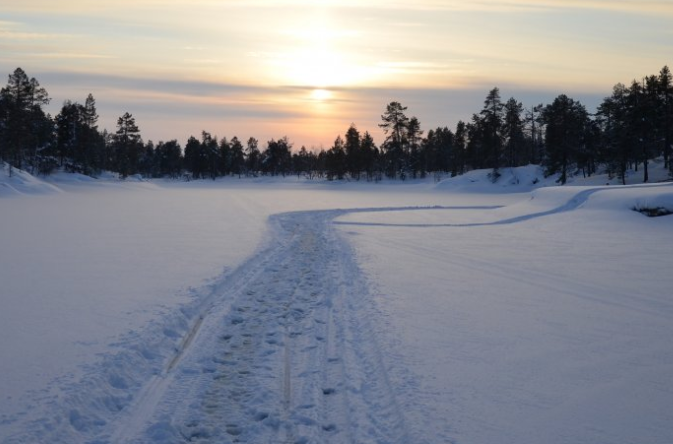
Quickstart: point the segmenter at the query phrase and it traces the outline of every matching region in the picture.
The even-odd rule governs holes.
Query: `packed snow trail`
[[[163,373],[150,382],[118,421],[96,437],[96,442],[131,443],[145,442],[256,443],[413,443],[389,381],[386,365],[377,346],[377,339],[368,321],[372,309],[366,286],[348,245],[332,228],[332,219],[346,212],[336,210],[281,214],[271,218],[272,244],[216,286],[221,292],[208,311],[201,316]]]

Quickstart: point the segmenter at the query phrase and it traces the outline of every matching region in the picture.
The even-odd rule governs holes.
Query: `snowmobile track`
[[[135,442],[206,443],[402,443],[411,442],[401,409],[398,405],[368,317],[371,302],[366,285],[349,246],[334,229],[332,220],[346,211],[331,210],[280,214],[270,217],[272,236],[270,245],[214,286],[206,306],[163,373],[148,384],[125,414],[98,438],[102,442],[127,443]]]

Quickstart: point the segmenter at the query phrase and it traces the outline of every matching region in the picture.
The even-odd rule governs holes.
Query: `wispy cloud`
[[[660,14],[673,15],[670,0],[534,0],[478,0],[474,1],[454,0],[419,0],[412,2],[404,0],[371,0],[367,1],[355,0],[286,0],[282,1],[272,0],[232,0],[219,2],[219,4],[242,7],[252,7],[265,8],[282,7],[363,8],[418,10],[490,11],[496,11],[503,12],[521,10],[578,9],[586,9],[620,11],[642,14]],[[196,4],[212,4],[212,1],[197,1]]]
[[[379,118],[387,103],[396,100],[409,107],[409,114],[418,116],[425,130],[439,126],[454,127],[457,120],[469,120],[471,114],[480,110],[488,90],[494,86],[500,86],[503,96],[514,96],[528,106],[543,102],[548,103],[561,91],[542,90],[532,91],[517,85],[483,83],[469,88],[415,88],[343,87],[330,89],[332,98],[324,103],[317,103],[310,97],[315,88],[311,85],[299,86],[267,87],[200,81],[170,80],[60,72],[33,73],[49,91],[70,94],[55,101],[53,112],[57,114],[61,101],[67,99],[83,101],[89,91],[94,93],[101,113],[101,125],[112,131],[117,117],[127,110],[136,116],[146,139],[161,140],[176,138],[180,140],[204,130],[220,135],[254,136],[264,140],[288,135],[291,139],[310,146],[329,142],[339,134],[343,134],[350,123],[355,122],[362,131],[370,131],[376,138],[380,136],[378,128]],[[564,91],[591,107],[596,105],[603,94],[592,95],[575,91]]]
[[[34,11],[73,14],[107,13],[125,10],[141,10],[150,8],[181,9],[216,8],[220,9],[233,8],[286,8],[290,7],[311,8],[359,8],[422,10],[475,10],[504,11],[523,8],[528,9],[550,8],[559,9],[588,9],[619,10],[642,14],[660,14],[673,15],[670,0],[489,0],[466,1],[462,0],[419,0],[412,2],[404,0],[197,0],[102,0],[95,1],[85,0],[69,0],[65,2],[55,2],[51,0],[30,0],[19,2],[12,2],[2,7],[7,11]]]
[[[253,95],[268,91],[268,88],[248,85],[240,85],[221,82],[213,82],[197,80],[164,79],[158,78],[127,76],[63,71],[46,71],[40,75],[57,85],[74,84],[89,88],[93,87],[123,89],[130,90],[164,92],[179,95],[206,96],[232,96],[243,93]]]
[[[37,58],[48,59],[80,59],[84,60],[89,59],[95,60],[96,59],[114,59],[118,57],[109,55],[99,54],[83,53],[61,52],[51,52],[49,53],[33,53],[32,55]]]
[[[496,85],[524,85],[529,90],[597,91],[607,94],[614,83],[658,71],[662,65],[671,62],[671,0],[336,0],[24,0],[3,2],[0,24],[0,76],[21,65],[54,95],[53,106],[65,99],[82,100],[91,91],[111,114],[138,109],[161,130],[172,131],[180,117],[196,127],[199,121],[215,125],[217,119],[276,130],[296,118],[296,135],[325,130],[324,140],[332,140],[335,129],[354,121],[373,126],[387,100],[406,100],[424,122],[441,122],[454,113],[465,119],[481,105],[483,92]],[[316,88],[330,89],[329,99],[316,99]],[[478,106],[472,106],[458,90],[470,91]]]
[[[65,33],[44,33],[31,31],[24,29],[26,28],[25,23],[5,21],[0,21],[0,41],[27,41],[46,40],[63,39],[72,36]]]

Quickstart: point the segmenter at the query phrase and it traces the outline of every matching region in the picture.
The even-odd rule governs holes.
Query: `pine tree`
[[[467,130],[467,125],[461,119],[456,126],[455,134],[453,138],[453,167],[451,171],[452,178],[465,172],[465,160],[467,140],[468,131]]]
[[[277,140],[273,139],[267,142],[267,147],[262,154],[261,163],[262,171],[265,173],[269,173],[274,176],[277,175],[282,175],[284,176],[290,173],[292,160],[291,155],[291,145],[287,137]]]
[[[664,66],[660,71],[658,79],[658,93],[659,93],[662,118],[661,122],[663,135],[662,139],[663,145],[663,151],[665,166],[668,167],[673,175],[673,162],[671,162],[671,152],[673,148],[673,76],[668,66]]]
[[[205,169],[202,164],[201,157],[201,144],[195,136],[190,136],[186,143],[184,157],[184,161],[185,169],[190,173],[191,177],[196,179],[201,178],[204,173]]]
[[[14,72],[8,76],[8,85],[0,90],[1,113],[0,132],[0,159],[5,160],[17,167],[22,168],[27,159],[34,168],[38,158],[38,152],[49,147],[53,141],[53,124],[50,117],[44,113],[42,106],[51,102],[47,92],[35,78],[29,78],[21,68],[17,68]]]
[[[379,167],[379,152],[376,146],[373,138],[369,132],[365,132],[361,140],[360,146],[363,160],[362,167],[366,173],[367,180],[370,181],[380,178],[376,175],[382,170]]]
[[[238,138],[235,135],[230,142],[230,165],[231,173],[239,176],[240,178],[245,169],[245,162],[244,149],[242,144]]]
[[[495,182],[500,176],[499,169],[501,165],[502,147],[502,140],[501,133],[503,125],[503,110],[504,106],[501,102],[499,88],[495,87],[488,94],[484,102],[484,107],[480,114],[481,117],[480,122],[482,129],[481,133],[482,145],[486,159],[486,164],[493,168],[492,178]]]
[[[557,97],[551,105],[547,105],[543,110],[542,115],[546,128],[545,139],[547,151],[547,156],[545,160],[546,174],[550,175],[560,173],[559,183],[565,184],[571,172],[571,168],[577,164],[577,157],[584,144],[589,123],[588,113],[582,104],[563,94]]]
[[[541,129],[542,125],[541,120],[541,112],[544,107],[541,103],[526,110],[525,126],[528,130],[528,136],[526,144],[528,148],[524,164],[536,164],[540,162],[544,148],[542,133]]]
[[[423,156],[426,160],[426,165],[425,170],[437,172],[439,178],[440,173],[445,173],[449,171],[453,168],[459,168],[452,163],[457,159],[453,159],[454,151],[453,142],[454,144],[454,134],[447,128],[438,127],[437,129],[429,131],[427,136],[423,143]]]
[[[117,130],[114,136],[115,164],[116,170],[120,175],[122,179],[137,172],[140,153],[143,147],[140,131],[136,124],[135,119],[130,113],[126,112],[117,120]]]
[[[473,114],[471,121],[466,124],[467,139],[466,150],[466,164],[469,169],[480,169],[486,167],[486,158],[484,146],[485,130],[482,120],[478,114]]]
[[[328,180],[332,180],[336,179],[340,180],[344,179],[347,169],[347,159],[344,141],[341,136],[338,136],[335,141],[331,149],[327,152],[325,160],[326,164],[326,175]]]
[[[159,175],[165,177],[178,178],[180,175],[183,161],[181,148],[177,140],[171,140],[167,142],[159,142],[155,151],[155,157],[157,158]]]
[[[304,176],[310,179],[314,178],[312,168],[314,167],[312,158],[313,156],[306,148],[305,146],[302,146],[298,152],[293,154],[292,157],[293,169],[298,178]]]
[[[515,167],[521,165],[521,160],[525,148],[524,127],[524,123],[521,117],[523,110],[523,105],[514,98],[510,98],[503,107],[504,113],[502,132],[504,136],[506,152],[506,164],[510,167]]]
[[[140,147],[140,154],[138,164],[138,172],[145,177],[159,177],[159,161],[153,141],[149,140],[147,143]]]
[[[393,179],[399,175],[404,179],[406,166],[405,151],[407,144],[407,125],[409,120],[405,113],[408,107],[404,107],[398,102],[392,102],[387,105],[385,113],[380,118],[384,121],[378,126],[383,129],[386,138],[383,147],[386,164],[386,174]]]
[[[628,105],[628,89],[620,83],[613,87],[612,95],[604,99],[597,111],[596,120],[602,132],[602,160],[608,165],[608,174],[617,176],[626,185],[626,173],[628,164],[632,157],[633,135],[630,129],[630,121]]]
[[[93,129],[97,129],[97,122],[99,117],[97,113],[95,100],[92,94],[89,93],[85,101],[83,112],[83,121],[88,127]]]
[[[202,137],[199,154],[199,161],[201,164],[202,174],[214,180],[216,178],[221,174],[224,166],[225,172],[228,167],[228,154],[222,152],[222,146],[218,144],[218,139],[206,131],[202,131]],[[228,144],[224,138],[224,146],[228,148]]]
[[[419,120],[415,117],[411,117],[407,123],[406,128],[407,146],[407,150],[405,153],[405,157],[407,159],[408,168],[411,172],[413,178],[416,178],[418,173],[422,171],[424,172],[424,166],[421,161],[419,151],[423,132],[421,128]]]
[[[344,146],[345,150],[347,170],[351,178],[359,180],[361,171],[363,170],[363,158],[361,146],[361,137],[359,132],[354,124],[351,124],[346,133]]]
[[[633,82],[629,93],[631,112],[631,121],[632,129],[634,130],[638,148],[636,158],[643,166],[643,183],[649,182],[649,160],[659,153],[655,150],[661,146],[657,142],[663,138],[663,133],[661,125],[662,115],[659,105],[659,79],[655,76],[647,76],[641,84],[635,81]]]
[[[220,175],[225,176],[232,172],[232,158],[231,145],[225,136],[220,141],[219,146],[219,150],[218,154],[219,158],[219,166],[218,170]]]
[[[246,170],[248,175],[256,176],[260,169],[260,161],[261,155],[258,146],[258,140],[252,137],[250,137],[247,142],[245,151],[246,163]]]
[[[83,125],[81,109],[79,105],[68,100],[63,105],[60,112],[56,117],[57,135],[57,145],[56,152],[59,159],[60,166],[64,166],[66,159],[74,159],[75,153],[79,148],[80,141],[80,135],[83,130]]]
[[[60,166],[65,166],[67,170],[80,172],[88,175],[101,171],[104,166],[104,141],[102,135],[98,132],[96,124],[98,117],[95,108],[95,101],[90,93],[85,105],[66,101],[55,119],[56,127],[56,141],[54,153]]]

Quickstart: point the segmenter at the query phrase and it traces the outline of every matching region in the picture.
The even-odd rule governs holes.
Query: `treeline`
[[[119,117],[114,134],[99,130],[95,99],[90,93],[83,104],[66,100],[57,116],[46,114],[43,108],[50,100],[46,90],[19,67],[9,76],[8,83],[0,92],[0,159],[12,167],[29,169],[33,173],[48,174],[57,168],[92,175],[105,171],[117,172],[122,177],[138,174],[148,177],[216,178],[221,176],[298,175],[313,178],[369,180],[414,178],[434,174],[458,175],[473,169],[492,169],[491,178],[496,181],[502,168],[533,164],[543,164],[548,175],[558,174],[560,184],[576,173],[589,176],[601,170],[621,179],[625,184],[627,170],[642,168],[644,182],[648,181],[648,161],[662,156],[666,167],[673,173],[671,155],[673,140],[673,76],[666,65],[660,72],[628,85],[617,84],[592,116],[580,102],[561,94],[549,105],[540,104],[527,109],[513,97],[504,102],[497,87],[488,92],[482,109],[467,122],[459,121],[454,130],[442,126],[425,132],[417,118],[407,116],[407,108],[396,102],[387,104],[379,126],[385,134],[385,141],[378,147],[368,132],[362,134],[353,123],[327,150],[293,149],[287,137],[269,140],[263,148],[253,136],[244,142],[236,137],[219,139],[204,130],[200,138],[190,137],[183,148],[177,140],[156,143],[143,141],[134,117],[129,112]]]

